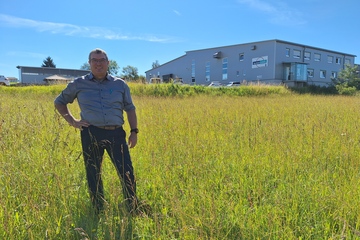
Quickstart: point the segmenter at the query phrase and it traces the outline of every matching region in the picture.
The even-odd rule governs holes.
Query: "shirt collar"
[[[111,75],[109,74],[107,74],[104,80],[106,79],[107,80],[111,81],[113,79]],[[90,72],[88,76],[89,79],[91,80],[95,80],[94,75]]]

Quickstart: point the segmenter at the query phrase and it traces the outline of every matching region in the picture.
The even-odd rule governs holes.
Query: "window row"
[[[342,64],[342,58],[340,57],[336,57],[329,55],[327,55],[327,62],[330,63]],[[301,58],[301,50],[298,50],[294,49],[293,52],[293,58]],[[304,60],[311,60],[312,55],[311,52],[305,51],[304,52]],[[315,61],[321,61],[321,60],[322,57],[320,53],[313,53],[314,62]],[[286,48],[286,57],[290,57],[290,48]],[[345,65],[347,65],[351,64],[351,63],[350,59],[345,58]]]
[[[314,69],[308,68],[307,70],[307,74],[309,78],[313,78],[314,76]],[[325,79],[327,76],[327,71],[325,70],[320,70],[319,75],[320,78]],[[331,73],[331,78],[337,78],[337,72],[333,71]]]

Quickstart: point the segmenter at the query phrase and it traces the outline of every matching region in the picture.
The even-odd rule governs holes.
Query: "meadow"
[[[81,151],[79,131],[69,126],[54,109],[53,100],[64,86],[42,87],[0,88],[0,239],[7,239],[346,239],[360,239],[360,124],[359,97],[310,95],[293,93],[282,87],[251,87],[240,90],[229,90],[170,86],[171,91],[155,86],[151,87],[132,85],[133,99],[136,105],[140,132],[137,146],[131,151],[138,187],[138,196],[153,208],[150,216],[134,217],[126,215],[118,205],[123,201],[120,183],[115,170],[107,156],[104,161],[103,172],[107,203],[106,209],[98,218],[93,215],[88,194]],[[79,116],[79,110],[75,102],[70,107],[75,116]]]

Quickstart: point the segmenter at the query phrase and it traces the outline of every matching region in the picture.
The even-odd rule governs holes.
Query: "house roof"
[[[57,75],[53,75],[51,76],[47,77],[43,80],[70,80],[70,79]]]

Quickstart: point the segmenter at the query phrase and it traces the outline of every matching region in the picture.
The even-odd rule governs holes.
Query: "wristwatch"
[[[139,129],[137,128],[133,128],[135,129],[131,129],[130,132],[133,133],[133,132],[137,134],[138,132],[139,134]]]

